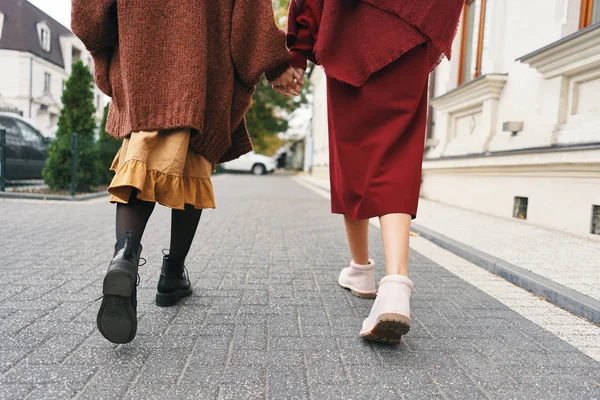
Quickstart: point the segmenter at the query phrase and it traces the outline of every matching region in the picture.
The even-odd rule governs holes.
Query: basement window
[[[0,38],[1,40],[2,36],[4,20],[5,17],[3,12],[0,12]]]
[[[528,198],[526,197],[517,197],[517,195],[514,199],[513,216],[515,218],[526,220],[527,219],[528,203]]]
[[[592,218],[591,233],[596,235],[600,235],[600,205],[593,205],[592,212]]]

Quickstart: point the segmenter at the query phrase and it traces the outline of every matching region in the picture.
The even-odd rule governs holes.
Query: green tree
[[[269,154],[282,145],[281,141],[278,137],[278,134],[284,132],[288,129],[288,119],[291,113],[307,101],[306,96],[309,90],[309,82],[305,78],[305,84],[301,92],[301,96],[297,98],[287,98],[280,94],[273,91],[271,85],[270,86],[264,77],[257,87],[253,99],[252,106],[246,116],[248,128],[256,151]],[[289,5],[289,0],[273,0],[273,4],[277,23],[283,28],[287,23],[286,17]]]
[[[248,129],[254,145],[255,151],[263,153],[269,153],[282,145],[277,135],[288,130],[288,118],[290,114],[306,100],[304,95],[296,99],[287,98],[280,94],[274,92],[271,86],[264,78],[257,87],[253,98],[252,105],[246,116]]]
[[[290,0],[273,0],[273,6],[276,18],[276,21],[281,28],[285,28],[287,25],[287,15],[289,8]]]
[[[99,139],[96,145],[98,153],[98,171],[99,183],[104,184],[109,184],[115,173],[109,169],[115,156],[121,145],[121,141],[114,138],[107,133],[105,128],[109,109],[109,103],[105,107],[102,122],[99,131]]]
[[[78,133],[77,172],[77,188],[81,191],[87,191],[98,182],[97,171],[97,153],[94,143],[94,136],[95,122],[93,116],[95,112],[93,86],[93,78],[87,66],[78,60],[73,66],[71,75],[67,81],[62,97],[63,108],[59,120],[56,140],[51,144],[43,174],[45,182],[54,190],[65,190],[70,187],[71,177],[71,142],[73,133]]]

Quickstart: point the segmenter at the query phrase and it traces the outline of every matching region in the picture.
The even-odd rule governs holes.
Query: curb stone
[[[68,201],[83,201],[90,200],[102,197],[108,196],[110,194],[108,192],[104,192],[92,193],[81,195],[74,196],[66,195],[59,195],[43,194],[29,193],[7,192],[0,192],[0,198],[7,199],[16,199],[37,200]]]
[[[488,271],[544,299],[549,302],[596,324],[600,324],[600,301],[557,283],[551,280],[457,241],[414,223],[410,226],[412,230],[431,242]]]

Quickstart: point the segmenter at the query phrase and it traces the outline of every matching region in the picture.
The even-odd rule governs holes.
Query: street
[[[187,264],[195,294],[174,308],[156,308],[154,301],[162,254],[169,242],[169,210],[158,206],[145,233],[143,256],[149,263],[141,267],[138,291],[138,335],[130,345],[112,345],[98,333],[95,323],[103,277],[114,246],[114,207],[104,198],[83,202],[57,202],[0,200],[0,283],[0,399],[176,399],[528,399],[600,399],[600,363],[438,263],[448,258],[443,253],[432,262],[423,245],[414,246],[411,256],[411,278],[415,284],[412,300],[412,329],[399,346],[392,347],[366,342],[357,337],[362,321],[368,314],[373,301],[356,298],[337,285],[338,272],[350,262],[341,217],[329,214],[329,201],[287,176],[222,175],[214,179],[217,210],[206,210]],[[377,279],[383,277],[384,261],[379,230],[373,226],[370,232]]]

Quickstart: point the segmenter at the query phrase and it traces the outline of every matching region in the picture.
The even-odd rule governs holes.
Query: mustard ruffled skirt
[[[197,209],[215,208],[214,194],[210,177],[214,169],[213,164],[189,147],[190,129],[178,129],[171,131],[163,131],[135,132],[131,134],[130,138],[124,139],[122,146],[115,158],[111,167],[116,173],[108,190],[111,195],[110,202],[127,204],[134,189],[138,191],[136,197],[142,201],[155,202],[173,209],[183,210],[186,204],[192,205]]]

